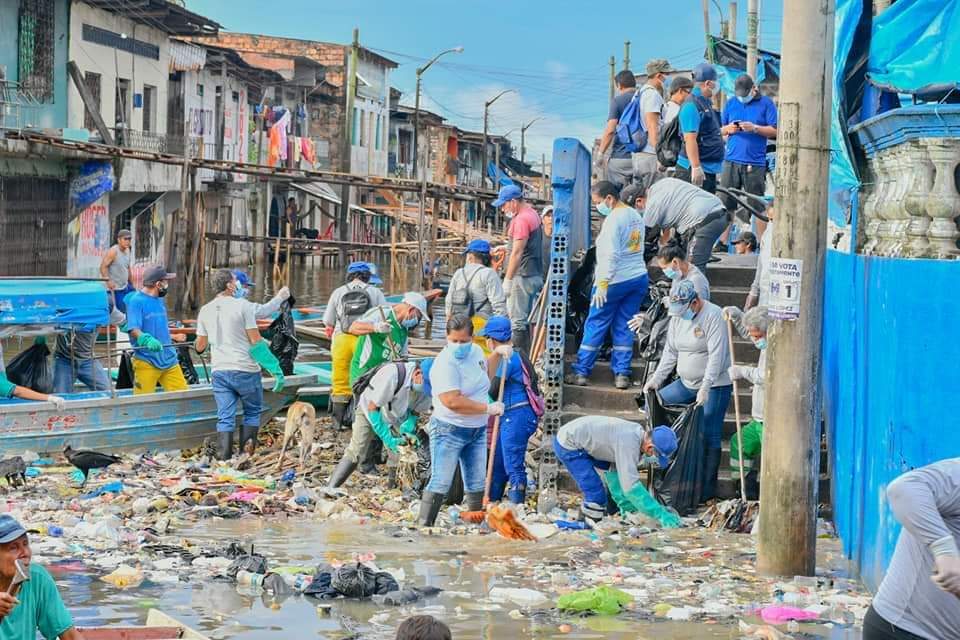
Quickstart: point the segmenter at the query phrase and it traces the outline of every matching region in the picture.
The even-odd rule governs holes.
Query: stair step
[[[732,306],[742,309],[750,287],[711,286],[711,302],[721,307]]]
[[[601,407],[608,411],[631,412],[636,413],[638,409],[635,401],[635,397],[639,391],[639,387],[624,390],[620,390],[608,385],[600,385],[580,386],[564,384],[563,397],[565,409],[569,405],[576,405],[588,410]]]

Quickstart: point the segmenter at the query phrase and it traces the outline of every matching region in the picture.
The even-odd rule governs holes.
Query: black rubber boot
[[[249,455],[253,454],[256,448],[257,442],[257,438],[259,427],[241,425],[239,446],[241,450]]]
[[[335,488],[340,487],[349,477],[357,467],[357,463],[353,461],[348,457],[344,456],[337,465],[332,473],[328,482],[328,487]]]
[[[422,497],[418,521],[421,526],[428,527],[433,526],[444,501],[444,495],[425,491]]]
[[[717,482],[722,450],[719,448],[711,448],[706,450],[704,460],[703,492],[700,499],[704,502],[713,499],[717,497]]]
[[[339,431],[343,431],[349,429],[351,425],[347,423],[346,414],[349,403],[338,400],[331,400],[330,409],[332,424],[333,428]]]
[[[465,495],[465,511],[479,511],[483,510],[483,497],[484,493],[482,492],[467,492]]]
[[[222,461],[229,460],[233,454],[233,441],[234,431],[217,432],[217,446],[216,455],[217,459]]]
[[[383,448],[383,444],[379,437],[375,437],[370,441],[360,465],[360,472],[366,474],[377,474],[377,466],[381,461]]]

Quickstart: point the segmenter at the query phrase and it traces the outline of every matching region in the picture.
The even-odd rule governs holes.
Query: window
[[[17,50],[18,62],[18,76],[24,91],[34,99],[41,102],[53,102],[54,66],[54,25],[55,21],[54,0],[23,0],[20,4]]]
[[[382,116],[377,114],[376,119],[376,124],[375,149],[380,150],[382,145],[381,144],[381,134],[382,136],[381,127],[381,122]]]
[[[156,130],[155,120],[156,102],[156,87],[144,85],[143,91],[142,130],[145,132],[152,132]]]
[[[101,94],[101,75],[93,72],[87,71],[84,76],[84,83],[91,96],[98,111],[102,111]],[[89,112],[85,108],[84,113],[84,128],[92,131],[96,131],[96,124]]]
[[[361,109],[359,113],[359,117],[360,121],[359,126],[359,146],[363,147],[366,146],[367,138],[369,134],[368,133],[365,120],[366,118],[366,112]]]
[[[357,145],[360,138],[360,116],[358,108],[354,107],[353,112],[353,116],[351,138],[351,145]]]
[[[130,105],[130,80],[126,79],[118,78],[116,87],[115,108],[115,122],[117,127],[124,127],[128,126],[129,120],[129,113],[128,109]]]

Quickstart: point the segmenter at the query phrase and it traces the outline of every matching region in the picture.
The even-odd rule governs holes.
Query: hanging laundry
[[[288,156],[288,147],[287,126],[290,120],[290,113],[285,110],[283,114],[277,122],[272,125],[269,131],[269,144],[268,157],[267,161],[269,166],[276,166],[278,161],[285,161]]]
[[[315,145],[312,139],[305,137],[300,138],[302,155],[311,165],[315,165],[317,161]]]
[[[300,137],[292,137],[291,151],[292,159],[292,167],[298,167],[300,160],[301,156],[301,152]]]

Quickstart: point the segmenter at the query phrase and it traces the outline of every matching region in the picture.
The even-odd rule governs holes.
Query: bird
[[[90,470],[105,468],[122,460],[119,456],[92,451],[76,451],[68,444],[64,449],[64,455],[71,464],[83,473],[84,479],[81,486],[85,486],[88,476]]]

